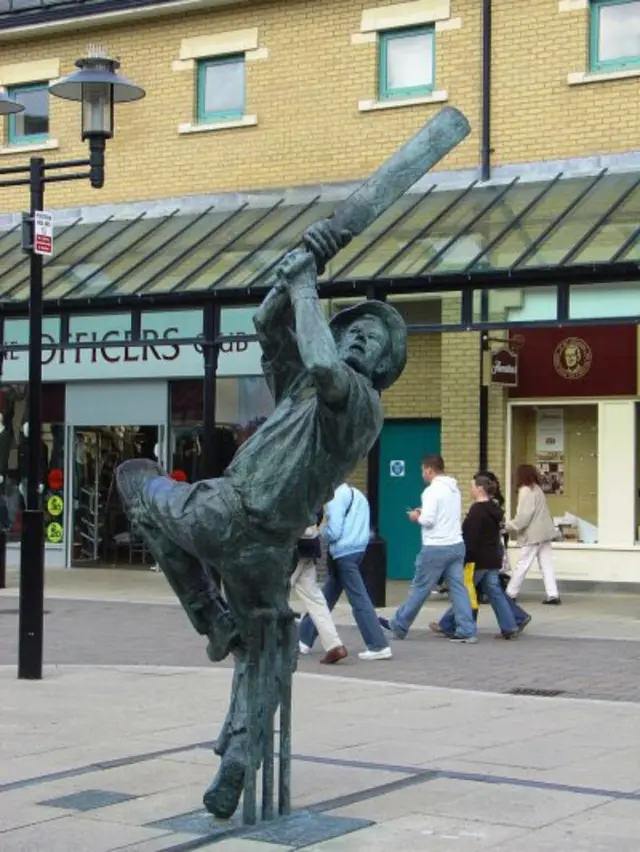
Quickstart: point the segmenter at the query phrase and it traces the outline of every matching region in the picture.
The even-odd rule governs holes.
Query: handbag
[[[308,559],[319,560],[322,556],[322,552],[318,527],[315,525],[306,528],[302,536],[298,539],[297,548],[297,554],[299,559]]]

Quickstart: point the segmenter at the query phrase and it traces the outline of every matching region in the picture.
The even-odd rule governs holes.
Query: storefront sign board
[[[504,348],[491,353],[491,384],[499,385],[505,387],[517,387],[518,383],[518,365],[519,359],[517,354],[509,350]]]
[[[202,377],[205,371],[201,345],[178,345],[171,340],[202,337],[203,316],[201,311],[144,312],[141,327],[144,344],[126,345],[132,336],[130,314],[109,314],[71,317],[69,327],[70,342],[97,343],[97,347],[90,349],[43,351],[43,381],[48,382],[85,381],[105,379],[175,378]],[[262,371],[260,362],[261,351],[257,342],[239,339],[221,344],[218,362],[217,376],[259,375]],[[221,311],[221,334],[238,336],[254,334],[252,318],[256,308],[229,308]],[[12,352],[8,350],[2,362],[2,381],[7,382],[25,382],[28,378],[28,355],[26,351]],[[28,319],[6,320],[4,330],[5,345],[26,344],[28,340]],[[43,344],[60,342],[60,318],[48,317],[43,320]],[[99,343],[121,341],[123,347],[101,347]]]
[[[509,392],[512,398],[561,398],[623,396],[635,395],[638,383],[637,331],[634,325],[615,325],[611,326],[595,326],[527,329],[519,330],[523,344],[519,352],[519,375],[518,386]]]

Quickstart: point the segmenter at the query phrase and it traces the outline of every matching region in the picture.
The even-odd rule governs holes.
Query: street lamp
[[[41,679],[43,654],[44,552],[44,514],[39,500],[42,417],[42,323],[43,255],[36,250],[34,225],[37,213],[43,210],[45,184],[52,182],[89,179],[93,188],[101,188],[104,183],[104,161],[105,143],[114,133],[113,111],[115,103],[133,101],[144,98],[144,90],[116,73],[120,63],[106,56],[103,50],[93,47],[85,57],[75,63],[79,70],[50,84],[49,91],[55,96],[69,100],[80,101],[82,106],[82,139],[89,142],[89,158],[50,163],[39,157],[30,157],[29,165],[0,167],[0,176],[22,175],[0,180],[0,187],[30,186],[30,212],[23,214],[23,251],[29,255],[30,265],[28,411],[27,482],[26,509],[23,514],[20,563],[19,631],[18,677],[22,679]],[[24,107],[0,91],[0,115],[11,115],[22,111]]]

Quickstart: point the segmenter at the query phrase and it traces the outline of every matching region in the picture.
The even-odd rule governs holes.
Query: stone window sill
[[[239,119],[224,121],[204,123],[187,123],[179,125],[178,132],[181,135],[220,131],[253,126],[257,126],[257,116],[253,115],[246,115]]]
[[[7,156],[18,155],[28,153],[34,153],[42,151],[54,150],[59,148],[59,142],[53,138],[42,142],[27,144],[13,144],[0,147],[0,156]]]
[[[380,101],[368,100],[360,101],[358,107],[360,112],[365,112],[382,110],[446,102],[448,99],[448,91],[435,91],[427,95],[413,98],[406,98],[392,99]]]
[[[584,85],[592,83],[612,81],[640,77],[640,67],[630,69],[614,71],[584,72],[574,72],[569,74],[567,79],[568,85],[572,86],[577,85]]]

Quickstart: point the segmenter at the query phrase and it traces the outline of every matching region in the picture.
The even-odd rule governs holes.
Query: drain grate
[[[565,694],[565,690],[536,689],[534,688],[513,688],[515,689],[509,690],[507,694],[523,696],[546,697],[556,697]]]

